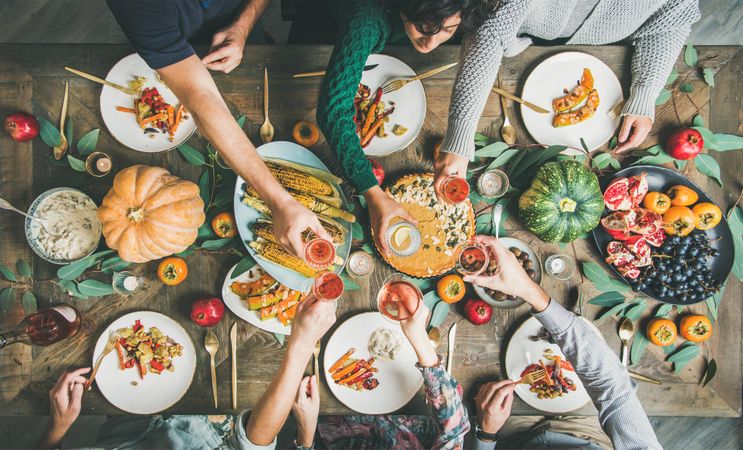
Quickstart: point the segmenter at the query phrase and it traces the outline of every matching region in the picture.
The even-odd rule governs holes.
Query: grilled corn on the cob
[[[354,215],[342,209],[332,206],[317,199],[311,195],[294,191],[290,188],[289,192],[292,197],[313,212],[324,214],[329,217],[336,217],[351,223],[355,222],[356,219]],[[253,188],[246,184],[243,184],[243,202],[252,206],[250,202],[244,201],[249,197],[260,200],[258,193]],[[258,211],[265,214],[262,210]]]
[[[335,222],[319,217],[320,221],[324,228],[332,237],[335,244],[340,245],[344,243],[345,231],[340,225]],[[259,220],[251,226],[252,231],[258,236],[270,241],[277,242],[273,232],[273,222],[266,220]],[[304,231],[302,236],[305,241],[308,241],[310,237],[310,229]]]
[[[308,194],[320,196],[331,196],[335,193],[330,183],[315,176],[306,173],[296,169],[268,160],[264,162],[272,174],[284,187]]]
[[[315,278],[328,270],[316,270],[306,264],[306,262],[290,254],[279,244],[263,239],[259,239],[249,243],[250,247],[254,249],[260,256],[270,261],[287,268],[295,271],[309,278]]]

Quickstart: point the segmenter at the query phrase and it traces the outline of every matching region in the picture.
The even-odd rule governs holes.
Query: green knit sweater
[[[326,71],[319,96],[317,112],[317,121],[326,139],[337,154],[347,176],[361,194],[378,184],[361,146],[354,121],[354,100],[362,75],[365,63],[369,55],[381,51],[387,42],[398,35],[394,29],[394,22],[377,0],[354,0],[350,2],[336,2],[340,10],[338,16],[338,37]]]

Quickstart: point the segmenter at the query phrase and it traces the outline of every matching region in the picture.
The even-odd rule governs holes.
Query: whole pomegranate
[[[492,307],[484,301],[480,299],[468,299],[464,305],[464,314],[466,319],[471,323],[479,326],[487,323],[492,318]]]
[[[39,135],[39,124],[35,117],[30,114],[20,111],[9,115],[5,118],[4,127],[13,140],[20,142],[24,142],[29,141]]]
[[[192,304],[190,317],[193,322],[202,327],[210,327],[218,324],[224,315],[225,307],[221,299],[215,297],[211,298],[205,298],[197,300]]]
[[[372,171],[379,184],[382,185],[385,179],[385,172],[381,164],[377,161],[375,159],[369,158],[369,160],[372,166]]]
[[[704,145],[704,141],[702,136],[697,130],[690,128],[681,128],[672,134],[668,139],[666,145],[666,150],[669,155],[678,160],[689,160],[695,158],[701,151]]]

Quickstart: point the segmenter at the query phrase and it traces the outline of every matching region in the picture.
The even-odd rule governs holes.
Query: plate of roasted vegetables
[[[409,83],[399,90],[386,94],[381,93],[381,87],[389,81],[416,76],[415,71],[399,59],[387,55],[371,54],[366,61],[367,66],[377,65],[372,69],[364,71],[354,101],[354,121],[361,144],[366,154],[372,156],[387,155],[403,149],[411,144],[422,128],[427,110],[425,92],[420,80]]]
[[[173,149],[187,140],[196,129],[195,121],[169,88],[162,81],[154,70],[150,69],[142,58],[136,53],[125,57],[115,64],[106,76],[106,80],[136,90],[137,94],[131,95],[108,86],[103,86],[100,98],[100,107],[103,120],[112,136],[123,145],[141,152],[160,152]]]
[[[259,265],[255,266],[246,272],[236,277],[227,276],[222,289],[222,298],[230,310],[245,321],[261,329],[274,333],[287,335],[291,333],[291,326],[299,303],[305,300],[308,294],[297,290],[293,290],[278,282]],[[232,274],[234,267],[227,274]]]
[[[317,214],[323,226],[332,237],[336,252],[336,259],[327,267],[319,269],[288,253],[274,236],[270,210],[257,193],[241,177],[237,177],[234,200],[234,210],[239,234],[249,252],[269,275],[289,289],[308,292],[315,278],[325,272],[332,271],[339,274],[343,268],[351,248],[351,224],[357,219],[348,209],[348,203],[340,187],[341,179],[331,174],[323,162],[307,149],[291,142],[279,141],[263,145],[257,149],[270,171],[279,182],[294,198]],[[305,240],[309,241],[312,237],[307,229]]]
[[[194,345],[184,328],[172,319],[160,313],[149,311],[137,311],[125,315],[115,320],[102,332],[96,344],[93,355],[93,366],[102,353],[109,339],[115,339],[114,349],[104,356],[95,381],[104,397],[117,408],[132,414],[153,414],[158,413],[172,406],[180,400],[191,385],[196,365],[196,353]]]
[[[570,147],[564,154],[579,154],[583,152],[581,138],[590,152],[606,144],[613,135],[620,122],[620,117],[610,118],[608,112],[624,99],[620,82],[614,72],[601,60],[591,55],[580,52],[562,52],[548,58],[541,62],[528,76],[520,97],[550,111],[546,114],[539,113],[521,104],[521,113],[525,126],[531,135],[538,143],[548,145],[564,145]]]
[[[536,409],[550,413],[568,413],[584,406],[591,400],[571,363],[567,359],[559,347],[535,317],[530,317],[515,332],[506,349],[505,366],[508,378],[512,380],[520,380],[529,373],[541,371],[544,375],[531,383],[523,382],[516,386],[515,392],[524,402]],[[595,339],[603,340],[603,336],[594,325],[587,321],[596,335]],[[575,320],[587,320],[582,317]]]
[[[379,312],[368,312],[353,316],[341,324],[333,333],[325,346],[322,369],[329,388],[336,398],[349,408],[361,414],[386,414],[394,412],[408,403],[419,390],[423,382],[422,375],[416,367],[417,358],[413,348],[404,336],[399,324],[386,319]]]

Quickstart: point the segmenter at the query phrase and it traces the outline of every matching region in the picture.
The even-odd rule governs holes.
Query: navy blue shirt
[[[158,69],[181,61],[194,54],[191,42],[210,44],[211,35],[219,29],[230,24],[239,13],[244,0],[106,0],[111,11],[132,45],[151,68]]]

